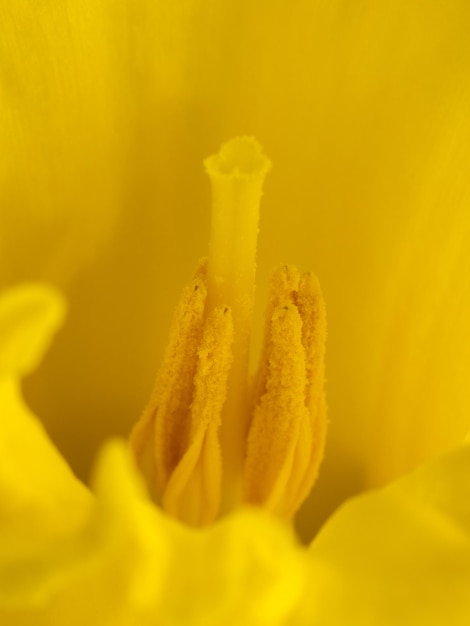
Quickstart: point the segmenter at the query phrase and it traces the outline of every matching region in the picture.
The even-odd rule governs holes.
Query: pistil
[[[208,292],[206,306],[207,312],[220,305],[231,307],[234,330],[234,342],[232,348],[233,362],[228,381],[227,395],[222,414],[220,438],[223,463],[223,509],[231,508],[241,497],[241,480],[246,442],[247,422],[249,414],[248,377],[250,336],[254,302],[256,259],[260,201],[265,177],[271,166],[255,139],[243,137],[235,139],[225,144],[217,155],[211,157],[204,162],[211,181],[213,196],[210,246],[207,281]]]

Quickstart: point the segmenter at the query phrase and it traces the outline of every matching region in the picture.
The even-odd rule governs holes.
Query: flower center
[[[224,145],[218,154],[204,161],[212,185],[213,205],[209,261],[201,262],[189,287],[184,291],[176,312],[165,359],[149,404],[131,434],[131,446],[153,496],[170,513],[192,525],[204,525],[242,503],[259,505],[284,517],[291,517],[307,495],[315,479],[322,456],[326,429],[326,406],[324,398],[324,352],[326,329],[324,305],[318,282],[312,275],[301,276],[294,267],[283,266],[274,275],[266,322],[265,342],[258,374],[250,386],[248,371],[251,322],[253,312],[259,208],[264,178],[271,166],[255,139],[237,138]]]

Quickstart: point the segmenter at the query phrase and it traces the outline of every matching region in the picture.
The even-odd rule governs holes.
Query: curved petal
[[[37,367],[53,336],[58,328],[62,325],[65,314],[65,303],[62,297],[55,289],[45,284],[32,283],[18,286],[0,293],[0,379],[11,377],[21,377],[29,373]]]
[[[366,626],[379,623],[384,626],[397,624],[414,625],[424,623],[430,626],[445,624],[461,626],[470,620],[470,448],[468,444],[383,490],[366,494],[345,504],[325,526],[311,546],[311,559],[318,584],[316,600],[321,599],[314,612],[319,624],[342,624]]]
[[[149,603],[154,604],[162,587],[161,573],[166,571],[165,556],[168,551],[165,535],[159,534],[156,513],[146,501],[135,479],[122,444],[110,443],[104,451],[98,465],[95,482],[96,501],[78,527],[61,536],[55,535],[53,541],[41,539],[24,547],[22,542],[31,530],[25,521],[23,531],[24,536],[11,545],[10,552],[0,551],[0,616],[5,624],[103,624],[148,624],[138,620],[139,609]]]
[[[142,498],[140,483],[124,452],[114,445],[114,452],[110,446],[103,456],[101,475],[105,479],[105,470],[103,466],[107,465],[107,489],[97,496],[109,504],[107,519],[111,530],[105,529],[104,536],[115,533],[111,526],[127,525],[132,552],[132,560],[125,559],[114,565],[115,571],[128,577],[131,593],[127,593],[127,608],[151,624],[158,622],[166,625],[211,626],[244,624],[255,626],[285,624],[296,611],[304,595],[308,562],[305,551],[297,543],[290,527],[256,510],[242,510],[203,530],[190,529],[161,513]],[[128,521],[144,515],[145,510],[149,521],[153,518],[153,524],[148,526],[145,544],[142,540],[143,527],[131,529]]]
[[[151,625],[156,623],[174,626],[181,624],[204,626],[232,625],[243,623],[252,626],[284,624],[296,608],[304,592],[307,559],[305,553],[296,543],[289,528],[256,511],[243,511],[204,531],[190,530],[162,514],[147,500],[123,443],[111,442],[105,446],[97,466],[95,481],[96,503],[88,520],[80,531],[53,544],[42,545],[40,550],[16,561],[15,568],[0,554],[0,613],[3,625],[32,624]]]
[[[37,365],[64,316],[65,304],[61,295],[49,286],[41,284],[25,284],[0,294],[0,529],[0,550],[10,552],[10,544],[23,533],[26,526],[30,530],[22,540],[23,547],[35,542],[38,537],[49,536],[77,523],[87,505],[87,494],[85,488],[79,483],[49,439],[43,427],[23,402],[18,379]]]

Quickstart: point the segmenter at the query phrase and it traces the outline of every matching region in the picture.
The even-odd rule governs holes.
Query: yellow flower
[[[330,329],[328,371],[331,426],[324,468],[314,496],[300,514],[300,530],[309,539],[320,521],[349,494],[384,483],[461,442],[469,428],[468,272],[470,251],[468,119],[470,42],[467,0],[443,2],[278,2],[107,0],[65,0],[37,3],[20,0],[0,8],[0,274],[3,284],[40,278],[64,288],[71,306],[69,321],[43,366],[25,385],[27,397],[76,471],[85,476],[95,448],[110,434],[125,434],[148,394],[178,289],[204,244],[206,226],[201,216],[207,195],[194,165],[224,137],[246,131],[259,137],[277,166],[270,184],[269,224],[260,240],[259,285],[267,285],[267,272],[282,256],[319,272],[328,303]],[[100,454],[92,495],[74,479],[20,399],[17,379],[31,371],[50,333],[60,321],[63,304],[49,287],[31,287],[5,295],[1,305],[2,405],[0,598],[3,624],[124,623],[265,623],[270,624],[467,623],[469,578],[468,445],[381,491],[350,502],[328,521],[309,552],[298,546],[284,525],[243,509],[203,533],[182,528],[149,505],[120,444],[111,444]]]
[[[331,428],[320,486],[323,517],[349,494],[389,480],[459,443],[469,427],[466,377],[470,357],[463,341],[470,304],[465,269],[469,262],[468,180],[469,10],[467,0],[353,3],[347,0],[282,3],[263,0],[242,4],[226,0],[161,2],[116,0],[63,0],[45,3],[3,2],[0,24],[1,60],[0,132],[1,272],[4,282],[40,277],[64,288],[72,305],[68,325],[41,371],[27,383],[27,395],[81,476],[85,476],[100,441],[111,434],[125,435],[146,399],[161,354],[178,292],[207,240],[207,190],[195,166],[225,138],[245,132],[257,136],[276,165],[277,174],[269,180],[270,206],[261,218],[259,301],[266,301],[269,271],[283,259],[314,270],[322,277],[331,328],[328,357]],[[96,388],[101,411],[96,415]],[[259,316],[255,335],[261,337]],[[88,345],[96,346],[91,360]]]
[[[277,625],[408,624],[466,624],[470,615],[469,583],[470,579],[470,444],[464,445],[452,454],[385,489],[350,501],[328,522],[309,550],[298,545],[289,528],[261,511],[241,508],[206,530],[192,530],[164,515],[148,501],[123,443],[110,441],[101,453],[93,479],[93,496],[76,480],[22,400],[17,380],[35,365],[63,315],[63,300],[47,285],[24,285],[4,293],[0,300],[1,409],[0,470],[0,619],[5,626],[94,624],[127,625]]]

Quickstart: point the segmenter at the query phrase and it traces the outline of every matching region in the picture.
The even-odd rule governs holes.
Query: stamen
[[[158,500],[165,488],[171,475],[180,461],[188,446],[190,425],[188,418],[193,392],[193,382],[197,365],[197,355],[203,331],[203,315],[207,292],[205,281],[207,270],[207,260],[202,260],[190,285],[184,289],[174,316],[170,337],[164,361],[159,373],[151,398],[140,419],[134,427],[130,437],[130,443],[139,466],[147,480],[148,486],[153,497]]]
[[[217,307],[209,315],[205,325],[198,354],[197,368],[194,379],[194,390],[189,419],[190,428],[189,439],[185,452],[170,478],[163,496],[162,505],[168,512],[193,525],[204,525],[210,522],[216,517],[220,507],[222,466],[219,438],[219,431],[222,409],[226,395],[228,374],[232,360],[231,349],[233,338],[233,326],[231,312],[228,307]]]
[[[296,268],[285,266],[275,273],[267,316],[265,342],[255,392],[253,417],[248,437],[244,482],[245,500],[250,503],[261,505],[278,514],[287,517],[292,516],[308,494],[315,479],[322,459],[326,432],[326,405],[324,397],[324,350],[326,334],[325,309],[318,282],[312,275],[300,276]]]
[[[325,305],[318,280],[314,274],[306,273],[300,277],[299,289],[296,295],[296,303],[303,322],[302,333],[302,342],[307,356],[305,361],[307,385],[305,395],[306,405],[309,411],[311,435],[308,462],[302,482],[299,487],[297,498],[299,503],[294,510],[298,508],[300,504],[308,495],[317,477],[320,465],[323,459],[327,427],[327,410],[325,390],[325,356],[327,329]]]

